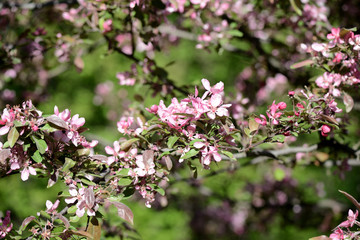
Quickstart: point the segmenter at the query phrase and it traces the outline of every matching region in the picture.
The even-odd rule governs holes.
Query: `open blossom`
[[[332,32],[328,34],[327,37],[329,40],[333,40],[329,43],[334,46],[335,45],[338,43],[342,44],[343,42],[344,44],[344,40],[342,38],[341,40],[340,32],[341,32],[340,28],[332,28],[331,31]]]
[[[345,228],[352,227],[354,225],[359,213],[357,209],[355,213],[350,209],[349,208],[347,220],[341,223],[338,227],[347,227]]]
[[[118,160],[118,158],[123,158],[125,156],[125,152],[123,151],[121,151],[121,147],[119,142],[118,141],[114,141],[113,146],[115,147],[113,148],[109,146],[106,146],[105,149],[106,153],[113,156],[108,157],[107,164],[110,165]]]
[[[46,205],[47,209],[46,212],[50,214],[54,214],[58,211],[55,210],[58,208],[60,201],[57,199],[53,204],[52,202],[48,200],[46,201]]]
[[[77,202],[76,207],[77,205],[76,215],[81,218],[84,214],[86,212],[88,216],[95,216],[95,213],[99,207],[99,206],[96,202],[95,196],[93,191],[93,187],[91,186],[87,188],[83,187],[77,190],[77,187],[74,185],[70,185],[69,188],[69,192],[72,197],[66,198],[65,201],[67,204],[71,204]]]
[[[260,114],[260,117],[262,118],[255,118],[254,120],[258,123],[264,126],[267,124],[267,120],[265,116],[262,114]]]
[[[0,218],[0,239],[5,238],[8,233],[12,230],[13,224],[11,222],[10,215],[10,211],[7,211],[6,214],[7,215],[3,218],[4,219]]]
[[[0,135],[4,135],[8,133],[10,129],[13,125],[13,121],[15,120],[15,114],[13,110],[8,110],[6,107],[3,111],[3,114],[1,116],[0,125],[4,125],[0,128]]]
[[[220,116],[220,117],[229,115],[227,107],[228,108],[232,105],[230,104],[226,104],[222,105],[223,101],[222,100],[222,96],[218,94],[215,94],[211,96],[209,107],[210,107],[210,111],[207,114],[209,118],[214,119],[216,118],[216,115]]]
[[[267,116],[268,114],[269,119],[271,119],[272,124],[277,125],[279,123],[278,118],[284,113],[280,112],[276,112],[279,110],[282,110],[286,108],[286,103],[282,102],[275,104],[275,99],[270,107],[269,111],[267,111]]]
[[[334,240],[344,240],[345,238],[344,239],[344,234],[342,230],[339,228],[337,228],[330,236],[331,239]]]
[[[21,172],[21,179],[24,181],[28,180],[29,176],[29,174],[34,175],[36,175],[36,171],[32,166],[28,166],[28,164],[26,163],[24,168]]]

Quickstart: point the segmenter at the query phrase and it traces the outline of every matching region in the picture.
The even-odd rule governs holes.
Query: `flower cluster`
[[[359,239],[359,237],[356,233],[351,231],[350,228],[352,228],[354,225],[359,226],[360,226],[360,224],[357,220],[358,214],[359,214],[357,209],[355,213],[350,209],[349,208],[347,220],[338,225],[333,231],[333,233],[328,237],[333,240],[357,239]]]
[[[338,123],[334,117],[336,113],[342,112],[342,109],[338,108],[337,104],[331,95],[325,95],[324,97],[320,97],[312,93],[301,90],[299,95],[292,91],[288,92],[293,104],[293,111],[286,110],[287,106],[286,102],[279,102],[277,105],[274,101],[266,113],[269,120],[262,114],[260,114],[260,118],[253,119],[259,124],[266,127],[268,131],[268,137],[272,134],[276,135],[281,134],[287,136],[291,135],[296,136],[302,132],[317,131],[321,130],[321,135],[325,137],[331,132],[333,128],[338,128]]]
[[[315,80],[315,84],[322,89],[328,94],[338,97],[342,96],[342,92],[347,87],[360,84],[359,57],[358,51],[359,53],[360,48],[358,44],[360,41],[360,35],[355,34],[352,30],[336,28],[332,28],[331,32],[327,36],[327,42],[316,42],[311,44],[311,46],[302,45],[303,49],[312,54],[312,63],[325,69],[325,72]]]
[[[10,211],[7,211],[6,214],[7,215],[3,218],[4,219],[0,218],[0,239],[5,238],[8,233],[12,230],[13,226],[13,224],[11,222],[10,215]]]

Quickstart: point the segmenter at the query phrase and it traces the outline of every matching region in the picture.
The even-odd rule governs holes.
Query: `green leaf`
[[[51,132],[57,131],[60,130],[55,128],[51,127],[48,123],[46,124],[42,127],[41,128],[42,131],[45,131],[50,133]]]
[[[17,127],[14,127],[9,131],[8,136],[8,141],[11,148],[14,146],[19,137],[19,134],[16,128]]]
[[[241,31],[237,30],[229,30],[227,33],[235,37],[243,37],[243,33]]]
[[[122,151],[126,151],[129,150],[132,145],[136,142],[140,140],[139,138],[132,138],[134,139],[130,139],[122,143],[121,143],[120,147]]]
[[[39,154],[39,150],[37,150],[31,157],[35,162],[40,163],[41,163],[43,159],[40,153]]]
[[[85,178],[81,178],[81,182],[85,184],[86,185],[91,186],[89,185],[93,186],[97,186],[95,185],[97,184]]]
[[[284,142],[285,138],[285,136],[283,135],[277,135],[273,137],[272,140],[274,142]]]
[[[297,14],[301,16],[302,15],[301,4],[300,0],[290,0],[291,5]]]
[[[165,193],[164,189],[163,189],[157,185],[155,184],[146,184],[149,186],[154,190],[160,194],[160,195],[164,196],[165,194]]]
[[[34,136],[31,137],[32,139],[35,143],[37,147],[37,148],[41,154],[44,154],[47,148],[47,143],[45,141]]]
[[[204,141],[203,139],[195,139],[191,141],[190,144],[191,145],[195,144],[193,143]]]
[[[78,222],[80,220],[80,216],[79,218],[76,214],[75,216],[70,217],[70,222]],[[75,205],[75,207],[76,207],[76,206]]]
[[[232,153],[228,151],[222,150],[219,152],[225,155],[231,159],[231,160],[235,160],[235,159]]]
[[[197,155],[197,154],[200,152],[194,149],[191,149],[190,151],[185,154],[185,155],[180,158],[183,159],[187,159]]]
[[[176,142],[176,141],[180,138],[176,136],[173,136],[169,137],[167,144],[168,148],[170,148],[171,149]]]
[[[284,170],[280,168],[276,168],[274,172],[274,178],[278,181],[282,181],[284,179],[286,175]]]
[[[89,224],[87,232],[92,235],[91,239],[90,237],[86,238],[89,240],[100,240],[101,236],[101,226],[99,222],[96,217],[92,217]]]
[[[121,169],[121,170],[117,172],[117,175],[124,176],[128,176],[129,168],[123,168],[125,169]]]
[[[76,162],[73,160],[69,158],[65,158],[65,162],[61,170],[64,172],[68,172],[69,170],[70,169],[75,166]]]
[[[118,185],[121,186],[127,186],[131,184],[133,180],[128,178],[121,178],[120,180],[119,178]]]
[[[78,206],[75,205],[71,206],[70,209],[69,207],[67,211],[69,214],[73,214],[76,213],[77,207]]]

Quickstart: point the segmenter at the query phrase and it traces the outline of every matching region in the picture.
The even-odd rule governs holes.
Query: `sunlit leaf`
[[[8,139],[7,139],[11,148],[14,146],[19,137],[19,134],[16,128],[17,127],[13,127],[13,129],[12,127],[8,134]]]

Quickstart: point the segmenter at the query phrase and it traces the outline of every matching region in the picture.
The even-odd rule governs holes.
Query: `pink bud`
[[[289,91],[288,94],[290,97],[293,97],[295,93],[294,91]]]
[[[277,104],[278,109],[282,110],[286,108],[287,106],[285,102],[281,102]]]
[[[331,130],[331,128],[327,125],[322,125],[321,130],[321,135],[325,137],[326,137]]]

